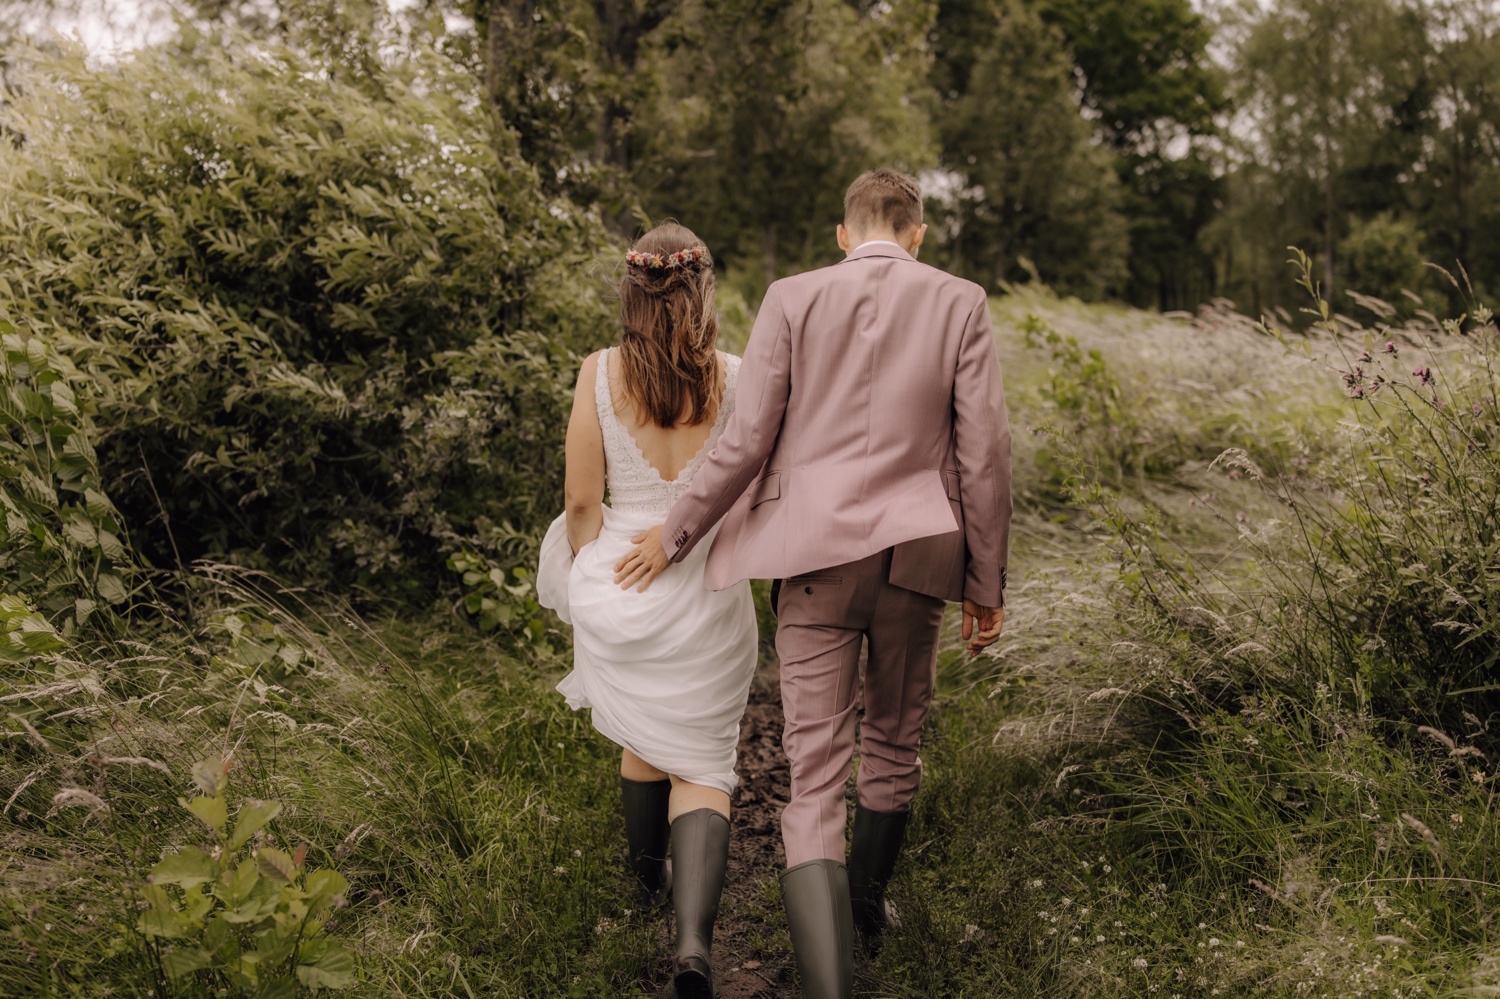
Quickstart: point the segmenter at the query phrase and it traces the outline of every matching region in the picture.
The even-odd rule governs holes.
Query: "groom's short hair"
[[[889,225],[894,232],[900,233],[912,226],[921,225],[923,213],[921,189],[914,178],[893,169],[881,168],[862,173],[847,189],[844,202],[844,224],[849,230],[862,233],[882,224]]]

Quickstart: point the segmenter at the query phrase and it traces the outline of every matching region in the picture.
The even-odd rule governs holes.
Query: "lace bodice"
[[[695,474],[717,444],[734,406],[737,378],[741,358],[725,353],[726,377],[723,397],[709,434],[703,445],[673,481],[668,481],[647,461],[635,440],[616,414],[610,388],[610,366],[615,349],[608,349],[601,353],[596,378],[596,406],[603,437],[606,460],[606,475],[610,506],[622,512],[649,514],[665,518],[674,502],[687,491]]]

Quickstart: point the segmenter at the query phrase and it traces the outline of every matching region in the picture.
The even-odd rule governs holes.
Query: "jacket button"
[[[813,586],[805,586],[805,593],[809,595],[813,593]]]

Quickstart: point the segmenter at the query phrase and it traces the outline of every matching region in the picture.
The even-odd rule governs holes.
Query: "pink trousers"
[[[791,800],[781,818],[788,868],[815,859],[845,860],[846,786],[855,744],[855,709],[861,644],[869,642],[864,682],[864,716],[859,728],[861,755],[857,786],[859,803],[878,812],[907,810],[920,782],[922,765],[918,755],[921,733],[933,691],[939,634],[945,605],[943,600],[896,587],[889,582],[890,550],[861,560],[785,580],[779,588],[777,645],[785,719],[784,744],[791,768]]]

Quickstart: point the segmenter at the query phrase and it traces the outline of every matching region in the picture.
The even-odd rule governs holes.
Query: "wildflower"
[[[1360,363],[1368,363],[1372,360],[1372,356],[1369,350],[1367,349],[1362,353],[1358,359]]]
[[[1474,416],[1478,416],[1482,415],[1484,411],[1482,405],[1476,402],[1472,404],[1472,412]]]
[[[1142,970],[1147,967],[1148,963],[1146,959],[1142,957],[1138,957],[1132,960],[1132,966]]]
[[[1462,825],[1463,817],[1460,813],[1452,813],[1449,817],[1450,824],[1456,827]]]
[[[1241,939],[1235,941],[1235,947],[1241,949],[1245,947],[1245,942]]]
[[[554,875],[561,875],[565,873],[565,868],[562,866],[556,866],[553,870]]]
[[[1043,887],[1043,881],[1040,879],[1034,879],[1028,883],[1028,887],[1032,889],[1037,889]]]
[[[1102,869],[1105,874],[1109,874],[1112,873],[1112,866],[1106,864]]]
[[[1210,937],[1208,943],[1209,947],[1214,948],[1219,947],[1221,942],[1219,938],[1215,937]]]
[[[573,856],[576,858],[581,858],[583,855],[581,849],[573,849]]]
[[[1394,343],[1395,342],[1388,342],[1383,349],[1382,353],[1393,355],[1398,354],[1398,349]]]
[[[1419,380],[1420,385],[1425,386],[1434,381],[1430,368],[1423,367],[1413,370],[1412,375]]]
[[[1070,943],[1077,944],[1081,942],[1080,937],[1074,935],[1069,937]]]

